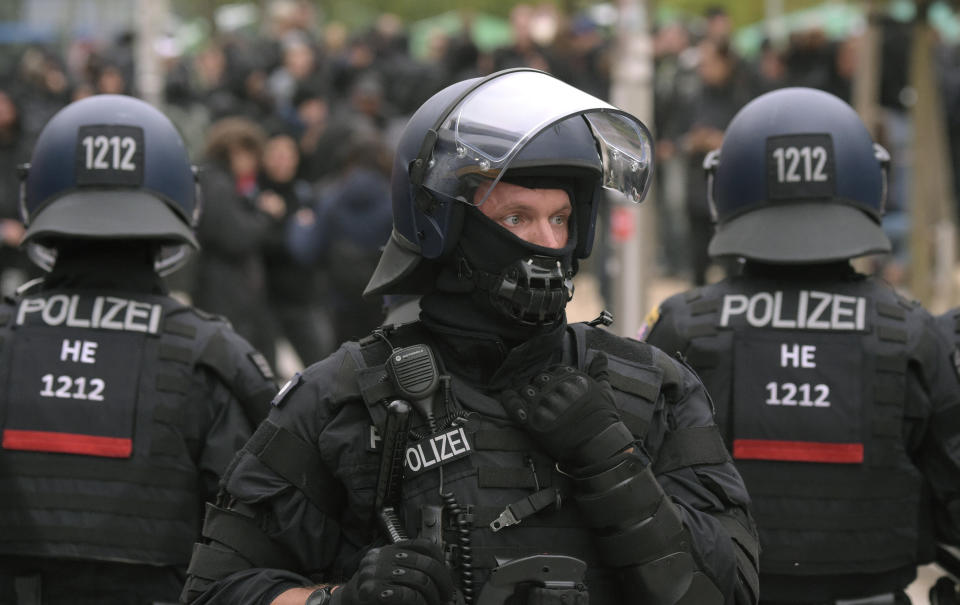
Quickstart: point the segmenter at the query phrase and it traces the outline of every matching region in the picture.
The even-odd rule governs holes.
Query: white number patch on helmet
[[[143,131],[139,127],[115,125],[89,125],[80,128],[78,134],[77,159],[77,183],[81,185],[125,185],[138,186],[142,183],[143,173]]]
[[[832,198],[835,190],[835,170],[832,138],[827,134],[772,136],[767,141],[767,160],[768,192],[770,199]]]

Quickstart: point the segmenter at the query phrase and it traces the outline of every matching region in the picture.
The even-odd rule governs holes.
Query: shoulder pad
[[[695,287],[675,296],[682,296],[685,301],[689,303],[699,299],[703,296],[703,291],[704,287],[703,286],[699,287]]]
[[[582,342],[584,347],[588,350],[596,350],[622,358],[647,364],[651,363],[650,346],[635,339],[619,336],[601,328],[590,326],[584,323],[574,323],[569,326],[578,340]]]
[[[268,403],[276,391],[276,384],[273,372],[265,358],[240,336],[225,326],[216,326],[204,342],[197,342],[200,349],[198,364],[206,367],[215,373],[241,403],[249,420],[256,426],[266,416],[269,409]]]
[[[687,364],[681,359],[675,359],[662,350],[652,347],[652,356],[654,365],[663,370],[663,380],[664,388],[677,387],[682,386],[685,381],[685,375],[693,372]]]

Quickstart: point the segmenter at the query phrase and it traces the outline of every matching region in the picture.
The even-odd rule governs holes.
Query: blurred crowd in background
[[[363,336],[382,319],[383,302],[359,296],[391,229],[391,146],[409,115],[434,92],[455,81],[521,65],[543,69],[598,97],[609,98],[616,46],[614,26],[598,22],[589,12],[564,14],[553,5],[516,4],[509,16],[512,43],[484,51],[466,35],[436,32],[420,57],[411,52],[409,32],[399,18],[386,14],[359,32],[323,20],[309,1],[281,0],[273,3],[260,28],[216,34],[191,51],[166,55],[162,108],[182,131],[194,162],[200,165],[205,208],[197,231],[203,248],[187,268],[170,277],[171,287],[205,310],[224,316],[275,364],[277,339],[287,340],[304,365],[320,359],[342,341]],[[766,41],[750,56],[737,51],[732,20],[721,5],[700,13],[657,22],[652,36],[654,60],[653,102],[657,160],[658,272],[697,284],[715,280],[719,268],[711,268],[705,249],[712,230],[702,169],[704,154],[720,145],[726,124],[742,105],[761,92],[790,85],[814,86],[851,100],[859,36],[833,37],[815,26],[790,32],[785,46]],[[23,230],[18,218],[18,164],[28,160],[33,141],[47,119],[72,100],[99,93],[136,94],[134,34],[121,32],[103,39],[80,38],[53,45],[24,44],[0,48],[10,68],[0,75],[0,290],[7,294],[35,273],[16,248]],[[882,17],[881,141],[893,154],[887,226],[896,250],[880,269],[894,284],[902,277],[907,227],[911,90],[907,78],[911,25],[890,17]],[[941,40],[935,58],[954,169],[955,200],[960,197],[960,50],[955,41]],[[603,233],[589,270],[605,282]]]

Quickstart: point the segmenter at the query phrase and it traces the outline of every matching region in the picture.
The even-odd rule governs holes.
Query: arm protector
[[[654,476],[651,467],[635,456],[630,456],[612,468],[587,477],[574,477],[576,499],[586,522],[596,533],[596,541],[603,563],[620,570],[625,594],[631,594],[635,602],[647,605],[723,605],[724,598],[719,588],[701,569],[693,555],[687,529],[683,525],[680,511],[666,495]]]

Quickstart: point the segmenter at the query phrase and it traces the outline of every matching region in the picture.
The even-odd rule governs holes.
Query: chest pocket
[[[7,412],[3,427],[2,444],[3,449],[97,456],[113,458],[128,458],[132,455],[139,380],[146,334],[98,332],[78,330],[65,339],[63,330],[38,326],[23,328],[18,335],[11,369],[13,380],[8,381]]]
[[[733,453],[735,459],[771,460],[828,463],[862,463],[864,459],[864,435],[865,413],[860,382],[864,363],[860,337],[854,334],[816,334],[792,332],[788,335],[752,332],[737,334],[734,345],[734,376],[732,409]]]

